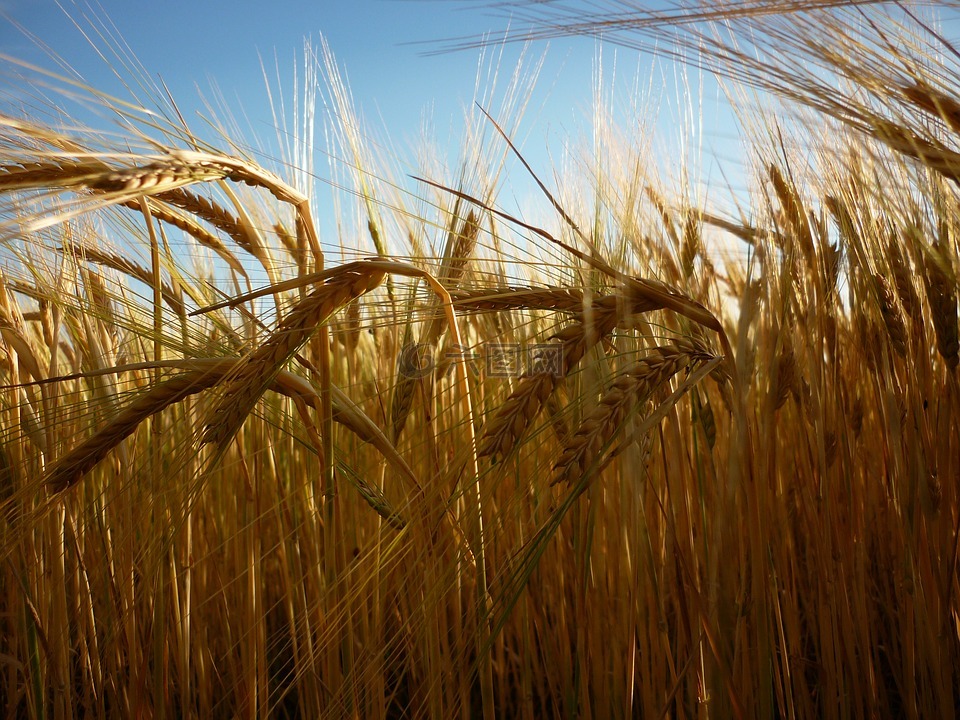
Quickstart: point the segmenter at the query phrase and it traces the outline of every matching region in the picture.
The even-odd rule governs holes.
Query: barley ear
[[[945,360],[949,368],[955,369],[960,361],[960,344],[958,336],[957,280],[948,255],[944,250],[940,242],[935,242],[924,258],[925,284],[936,336],[938,352]]]
[[[244,359],[231,379],[227,382],[222,396],[211,412],[201,439],[201,444],[214,443],[221,447],[235,435],[263,393],[282,368],[305,343],[330,315],[345,304],[368,292],[381,284],[385,276],[384,271],[350,266],[302,299],[281,322],[271,336],[258,348]]]

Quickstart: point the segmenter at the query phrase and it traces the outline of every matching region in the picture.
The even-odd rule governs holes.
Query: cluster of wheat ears
[[[908,5],[747,3],[714,10],[581,16],[544,8],[531,37],[591,32],[628,46],[651,39],[722,77],[750,132],[754,189],[739,213],[712,209],[690,185],[665,190],[647,139],[598,110],[599,137],[584,165],[540,187],[551,227],[503,210],[496,195],[505,166],[526,166],[510,139],[532,79],[520,70],[489,115],[477,111],[458,179],[425,166],[409,191],[374,159],[329,53],[307,59],[323,67],[341,185],[351,187],[366,236],[322,237],[305,163],[272,172],[226,133],[221,147],[201,141],[179,118],[67,84],[65,97],[86,91],[124,130],[117,136],[43,120],[51,87],[67,80],[49,75],[0,115],[0,702],[8,717],[809,718],[954,717],[960,705],[958,274],[960,267],[960,64],[947,36]],[[778,98],[780,121],[760,98]]]

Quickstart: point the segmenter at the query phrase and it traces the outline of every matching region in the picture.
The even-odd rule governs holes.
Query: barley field
[[[159,113],[40,72],[34,101],[0,115],[0,704],[9,718],[954,718],[960,710],[960,403],[958,339],[960,224],[960,54],[936,18],[960,10],[955,4],[748,2],[647,11],[633,2],[598,2],[585,14],[553,4],[514,3],[532,22],[526,40],[601,32],[606,41],[690,60],[723,79],[748,135],[749,192],[725,204],[670,179],[633,123],[599,122],[591,157],[565,171],[529,166],[512,140],[530,78],[516,72],[501,104],[473,111],[462,173],[445,176],[425,165],[416,179],[397,177],[366,142],[329,48],[307,58],[336,109],[343,175],[365,232],[342,238],[321,234],[305,135],[276,163],[255,155],[225,122],[219,143],[196,136],[165,97]],[[113,120],[109,127],[78,127],[57,113],[57,94],[83,94]],[[537,181],[540,206],[526,215],[497,196],[506,171]]]

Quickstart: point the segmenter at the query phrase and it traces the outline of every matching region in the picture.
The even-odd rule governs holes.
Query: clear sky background
[[[304,41],[326,39],[368,125],[406,153],[421,141],[425,119],[438,146],[454,148],[462,131],[464,110],[472,105],[481,52],[477,49],[430,55],[448,38],[504,29],[507,21],[485,3],[468,0],[274,0],[100,0],[92,13],[128,46],[149,76],[162,79],[193,128],[199,125],[196,113],[204,108],[199,94],[211,98],[214,85],[237,115],[245,117],[243,130],[267,141],[276,136],[261,64],[266,64],[273,83],[280,77],[289,92],[295,71],[301,66]],[[589,137],[598,46],[594,40],[579,38],[536,43],[527,51],[533,61],[545,53],[545,63],[517,139],[529,161],[549,179],[568,142]],[[116,61],[105,62],[71,18],[92,12],[85,1],[63,0],[63,8],[54,0],[0,0],[0,53],[56,68],[41,46],[50,47],[93,87],[124,97],[124,92],[111,67]],[[656,95],[667,86],[651,115],[656,117],[666,168],[676,170],[679,137],[688,135],[689,101],[667,63],[626,50],[603,49],[603,66],[609,83],[615,62],[618,80],[608,90],[628,106],[650,88],[636,88],[649,83]],[[702,134],[693,141],[710,157],[717,155],[728,164],[726,181],[716,172],[714,160],[703,171],[721,184],[737,177],[738,141],[728,112],[718,110],[716,86],[706,86]],[[532,189],[515,163],[511,169],[515,208]],[[501,73],[511,72],[522,50],[518,44],[502,49]],[[316,160],[317,173],[327,178],[325,158]],[[486,49],[487,63],[500,49]],[[509,207],[510,198],[498,200]]]
[[[478,50],[427,56],[445,38],[504,26],[502,21],[474,3],[451,0],[266,1],[262,0],[162,0],[151,2],[124,0],[101,0],[99,7],[148,72],[163,79],[179,102],[189,107],[198,87],[206,93],[214,81],[229,101],[237,101],[255,118],[257,105],[265,100],[261,61],[292,77],[306,38],[315,42],[323,35],[348,76],[354,96],[368,114],[379,112],[393,129],[416,132],[423,109],[434,107],[438,118],[458,114],[460,105],[471,100],[478,59]],[[115,85],[108,69],[55,0],[0,0],[4,13],[57,52],[93,85],[100,87]],[[559,52],[551,54],[552,81],[562,79],[572,93],[590,89],[592,43],[584,41],[577,57],[564,64]],[[50,66],[40,50],[7,21],[0,28],[1,52]],[[72,15],[84,7],[65,0],[64,6]],[[517,49],[508,51],[511,60],[517,56]]]

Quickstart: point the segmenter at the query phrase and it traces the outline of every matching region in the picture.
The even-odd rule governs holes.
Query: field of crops
[[[754,177],[738,214],[700,202],[688,187],[667,185],[630,125],[603,123],[595,158],[566,175],[524,165],[500,108],[474,113],[486,144],[464,153],[487,164],[450,177],[392,178],[368,150],[332,57],[320,52],[320,76],[335,99],[344,163],[367,234],[324,238],[306,175],[246,154],[240,142],[215,145],[194,135],[171,108],[166,118],[101,96],[123,133],[67,126],[34,109],[0,112],[0,703],[9,717],[704,718],[949,718],[960,708],[958,273],[960,266],[960,58],[947,37],[902,4],[825,4],[817,11],[760,1],[723,6],[695,25],[610,1],[636,22],[607,29],[621,45],[653,36],[680,55],[698,48],[701,64],[747,95],[755,90],[779,104],[744,103]],[[505,167],[541,182],[543,224],[497,201]],[[604,15],[553,16],[547,4],[533,38],[604,29]]]

